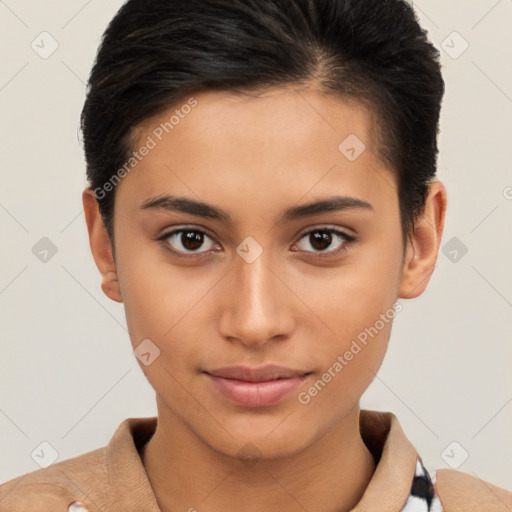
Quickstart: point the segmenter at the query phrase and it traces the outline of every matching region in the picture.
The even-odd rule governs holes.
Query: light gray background
[[[1,163],[0,224],[2,231],[0,285],[1,350],[0,429],[0,482],[39,468],[30,455],[44,440],[53,446],[63,460],[105,445],[123,418],[156,415],[153,392],[132,353],[122,306],[107,299],[99,288],[100,278],[90,253],[81,202],[85,165],[78,137],[79,114],[84,100],[85,85],[103,29],[123,2],[119,0],[0,0],[1,40],[0,93],[1,123]],[[512,380],[510,366],[512,359],[512,30],[512,0],[423,0],[414,4],[424,27],[442,54],[446,91],[441,123],[439,177],[448,186],[449,210],[437,269],[426,292],[419,298],[403,302],[404,308],[395,321],[390,347],[380,372],[361,401],[364,408],[393,411],[430,470],[451,466],[512,490],[511,471]],[[44,237],[48,237],[59,251],[44,264],[31,250]],[[49,51],[51,41],[40,34],[46,30],[60,45],[49,58],[43,58],[31,48],[32,41]],[[463,256],[461,243],[469,249]],[[459,466],[466,452],[470,456]]]

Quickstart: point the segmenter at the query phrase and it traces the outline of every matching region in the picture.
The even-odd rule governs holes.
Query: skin
[[[84,189],[83,200],[92,253],[102,276],[102,290],[114,301],[123,302],[133,348],[148,338],[160,349],[160,355],[150,366],[140,365],[157,395],[158,428],[140,455],[162,511],[197,509],[201,511],[338,511],[349,510],[360,499],[375,469],[375,462],[359,433],[359,401],[381,364],[389,341],[391,321],[306,405],[299,402],[297,393],[307,391],[366,328],[371,326],[400,298],[415,298],[425,290],[436,262],[446,212],[446,191],[441,181],[432,182],[424,209],[403,252],[396,181],[391,167],[379,157],[375,139],[376,117],[357,101],[324,95],[313,88],[302,89],[270,89],[258,97],[211,91],[194,95],[199,104],[117,185],[114,217],[115,259],[91,189]],[[258,367],[271,363],[312,372],[297,392],[274,406],[255,408],[234,405],[216,391],[201,370],[237,365]],[[232,224],[175,211],[142,210],[142,203],[161,194],[173,194],[212,204],[230,213]],[[372,209],[355,208],[318,214],[291,221],[278,221],[285,209],[337,194],[349,196],[371,203]],[[341,253],[333,252],[348,242],[335,236],[321,249],[314,245],[308,230],[333,227],[357,238]],[[156,238],[182,226],[208,232],[198,250],[181,244],[179,235],[159,243]],[[366,146],[361,156],[350,162],[337,148],[349,134],[355,134]],[[137,149],[160,123],[170,118],[177,105],[139,125]],[[264,250],[256,260],[248,264],[235,250],[250,235]],[[258,455],[252,465],[242,462],[239,453],[249,447]],[[182,259],[165,249],[165,245],[194,256]]]

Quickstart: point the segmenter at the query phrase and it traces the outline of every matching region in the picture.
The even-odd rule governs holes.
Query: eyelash
[[[357,238],[335,228],[315,228],[302,234],[299,239],[300,240],[307,236],[317,232],[326,232],[342,238],[346,241],[341,246],[341,247],[333,251],[322,251],[318,252],[304,251],[310,253],[317,257],[330,257],[344,253],[350,248],[351,244],[357,241]],[[194,258],[201,257],[204,255],[208,255],[208,251],[186,254],[182,253],[171,248],[166,240],[179,233],[193,232],[202,234],[213,240],[205,231],[197,228],[181,228],[169,232],[156,239],[157,241],[161,242],[164,248],[172,253],[172,254],[182,258]]]

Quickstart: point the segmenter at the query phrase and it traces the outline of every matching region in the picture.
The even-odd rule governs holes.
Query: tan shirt
[[[156,430],[157,417],[147,418],[128,418],[120,424],[107,446],[54,464],[48,467],[15,478],[0,486],[0,512],[73,512],[81,509],[72,502],[81,501],[89,512],[160,512],[158,505],[139,455],[140,450]],[[361,436],[373,454],[378,454],[378,463],[374,474],[363,496],[352,512],[397,512],[403,510],[410,493],[418,456],[415,449],[405,436],[397,419],[392,413],[362,410],[360,417]],[[437,470],[435,488],[440,498],[444,512],[482,512],[487,511],[512,512],[512,493],[468,474],[450,469]]]

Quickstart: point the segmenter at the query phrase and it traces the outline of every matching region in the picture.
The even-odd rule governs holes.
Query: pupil
[[[332,241],[332,236],[330,232],[324,231],[318,231],[310,235],[312,238],[312,245],[315,249],[319,250],[324,249],[328,247]]]
[[[193,231],[188,231],[182,233],[181,241],[184,247],[189,250],[194,250],[200,248],[203,243],[203,234],[199,232]]]

